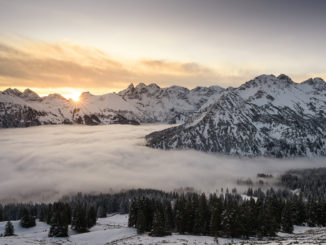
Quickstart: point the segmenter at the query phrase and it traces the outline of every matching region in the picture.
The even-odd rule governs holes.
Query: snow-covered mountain
[[[132,84],[125,90],[119,92],[119,95],[126,101],[139,110],[141,117],[138,119],[142,122],[157,122],[178,123],[182,123],[195,113],[199,111],[208,104],[213,103],[220,95],[224,89],[218,86],[204,87],[197,87],[191,90],[183,87],[175,86],[165,88],[161,88],[155,84],[146,85],[140,82],[136,87]]]
[[[274,156],[278,157],[299,156],[326,155],[326,84],[321,78],[310,79],[301,83],[295,83],[285,75],[276,76],[272,75],[261,75],[237,88],[229,88],[222,92],[216,101],[196,114],[183,125],[152,133],[146,136],[148,146],[165,149],[194,149],[203,151],[218,152],[231,155],[248,156]]]
[[[26,89],[23,93],[16,89],[8,89],[0,93],[0,127],[22,127],[39,125],[44,124],[72,124],[74,123],[92,125],[103,124],[136,124],[150,122],[178,123],[183,122],[200,110],[204,106],[208,105],[216,100],[224,89],[217,86],[209,87],[200,87],[190,90],[186,88],[174,86],[166,88],[161,88],[155,84],[146,85],[142,83],[135,87],[132,83],[128,88],[118,93],[111,93],[99,96],[93,95],[88,92],[82,94],[78,103],[64,98],[58,94],[52,94],[45,97],[40,97],[33,91]]]

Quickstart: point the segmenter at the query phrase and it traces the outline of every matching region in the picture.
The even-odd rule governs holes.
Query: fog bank
[[[214,191],[221,187],[234,186],[238,178],[255,177],[258,172],[277,174],[291,168],[300,168],[326,166],[325,158],[315,159],[299,159],[285,160],[261,158],[255,159],[243,159],[227,157],[215,154],[192,151],[167,151],[152,149],[144,146],[144,136],[153,131],[169,127],[169,125],[149,125],[135,126],[123,125],[91,126],[61,125],[59,126],[41,126],[37,127],[0,130],[0,200],[40,200],[45,201],[54,200],[65,194],[79,192],[106,192],[123,188],[153,188],[167,190],[172,190],[176,188],[190,186],[203,191]]]

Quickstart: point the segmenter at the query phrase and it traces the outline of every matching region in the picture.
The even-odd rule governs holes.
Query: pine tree
[[[89,228],[93,227],[96,223],[96,212],[94,208],[95,207],[91,207],[88,212],[87,217],[88,228]]]
[[[316,226],[318,217],[317,218],[316,205],[316,200],[312,198],[309,198],[308,201],[306,209],[306,218],[308,226],[312,227]]]
[[[48,221],[47,220],[47,211],[45,206],[41,206],[39,212],[39,216],[38,214],[39,221],[44,222]]]
[[[51,224],[52,215],[53,211],[53,205],[51,204],[48,205],[47,214],[46,223],[49,224]]]
[[[185,231],[189,233],[193,233],[194,224],[195,218],[195,216],[198,216],[198,198],[197,194],[193,194],[192,196],[187,199],[186,198],[185,212],[184,216],[185,215],[184,219],[185,221]]]
[[[137,222],[138,205],[136,204],[138,204],[136,199],[132,200],[130,207],[128,222],[128,227],[135,227],[135,226]]]
[[[138,210],[137,215],[137,224],[136,222],[137,233],[140,234],[144,233],[146,230],[147,225],[146,222],[146,218],[143,211],[142,210]]]
[[[169,232],[173,231],[174,227],[174,219],[172,207],[170,202],[166,202],[164,205],[164,215],[165,225],[165,229],[168,233]]]
[[[48,236],[51,237],[67,237],[68,235],[68,225],[66,220],[68,220],[63,216],[65,215],[64,212],[58,210],[54,212],[53,212],[51,220],[51,225]]]
[[[175,224],[177,232],[181,233],[179,234],[184,234],[186,230],[186,223],[185,202],[186,202],[184,197],[180,197],[182,198],[177,199],[175,206]]]
[[[1,204],[0,205],[0,222],[3,221],[3,208]]]
[[[153,226],[151,234],[152,236],[156,236],[160,237],[161,236],[165,236],[166,234],[165,227],[165,223],[163,211],[162,212],[161,208],[159,208],[155,210],[153,218]]]
[[[240,237],[242,229],[242,223],[237,221],[240,219],[238,205],[236,201],[231,199],[225,204],[225,208],[222,214],[222,227],[223,235],[227,237]]]
[[[20,221],[20,225],[24,228],[28,228],[36,226],[35,217],[31,215],[29,211],[25,208],[23,210],[22,216]]]
[[[276,234],[276,233],[278,226],[276,222],[274,217],[272,215],[270,209],[271,211],[271,209],[269,205],[270,204],[266,204],[264,209],[263,220],[264,225],[262,229],[263,232],[261,233],[265,236],[270,236],[268,237],[275,236]]]
[[[6,223],[4,236],[13,236],[14,234],[14,228],[11,222],[12,221],[9,221]]]
[[[196,213],[196,215],[194,221],[194,231],[192,231],[196,234],[200,234],[204,235],[209,233],[209,229],[210,213],[208,207],[207,200],[205,194],[202,194],[199,199],[198,206]]]
[[[80,233],[87,232],[88,230],[88,226],[87,221],[85,208],[80,205],[79,205],[75,208],[73,216],[71,228],[76,231]]]
[[[282,209],[281,226],[282,231],[288,233],[292,233],[293,231],[292,215],[291,204],[289,201],[287,201],[284,206],[283,211]]]
[[[211,214],[209,227],[210,233],[213,236],[218,236],[220,234],[221,228],[221,211],[216,207],[214,207]]]
[[[97,217],[99,218],[103,218],[107,217],[107,215],[106,210],[102,207],[104,206],[99,206],[97,212]]]

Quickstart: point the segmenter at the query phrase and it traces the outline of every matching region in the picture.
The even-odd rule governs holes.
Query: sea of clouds
[[[270,173],[277,175],[291,168],[301,168],[326,166],[325,158],[280,160],[264,158],[248,159],[235,158],[189,150],[177,151],[167,151],[149,148],[145,146],[144,136],[151,132],[169,127],[169,125],[149,125],[135,126],[123,125],[91,126],[61,125],[59,126],[41,126],[37,127],[0,130],[0,200],[10,201],[14,200],[53,201],[65,194],[80,192],[103,192],[131,188],[153,188],[167,190],[184,187],[193,187],[198,190],[205,191],[214,191],[222,187],[235,186],[237,179],[255,178],[257,173]]]

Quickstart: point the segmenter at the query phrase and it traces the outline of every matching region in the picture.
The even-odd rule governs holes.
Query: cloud
[[[104,89],[114,89],[118,90],[123,89],[132,82],[143,82],[147,83],[156,82],[163,86],[179,85],[191,88],[200,85],[210,85],[223,84],[223,81],[243,81],[239,75],[233,76],[227,76],[209,67],[193,62],[181,62],[165,60],[149,59],[136,61],[120,60],[111,57],[103,51],[89,47],[83,47],[66,42],[58,43],[51,43],[31,41],[27,42],[12,42],[12,44],[0,43],[0,87],[5,87],[9,86],[16,87],[45,88],[56,88],[65,87],[89,89],[103,88]]]
[[[111,86],[116,87],[120,85],[119,83],[125,80],[129,80],[133,77],[132,73],[126,69],[118,62],[110,59],[98,51],[89,50],[69,45],[58,45],[42,44],[30,47],[25,51],[2,44],[0,47],[0,75],[2,79],[12,81],[16,86],[37,87],[73,87],[86,88]]]
[[[213,71],[205,67],[193,62],[190,63],[172,62],[164,60],[144,60],[140,63],[147,69],[149,69],[155,72],[171,74],[176,74],[188,76],[201,74],[204,73],[213,75]]]
[[[148,148],[144,146],[144,135],[156,130],[164,129],[168,125],[146,125],[138,126],[120,125],[98,126],[64,126],[43,126],[20,129],[0,129],[0,167],[0,200],[41,200],[45,201],[54,200],[67,193],[84,192],[107,192],[112,189],[147,187],[168,190],[190,186],[203,191],[213,191],[222,187],[235,186],[237,178],[254,178],[257,172],[267,172],[275,175],[290,168],[326,166],[324,159],[308,159],[280,160],[263,158],[257,159],[245,159],[231,158],[213,154],[194,151],[166,151]]]

